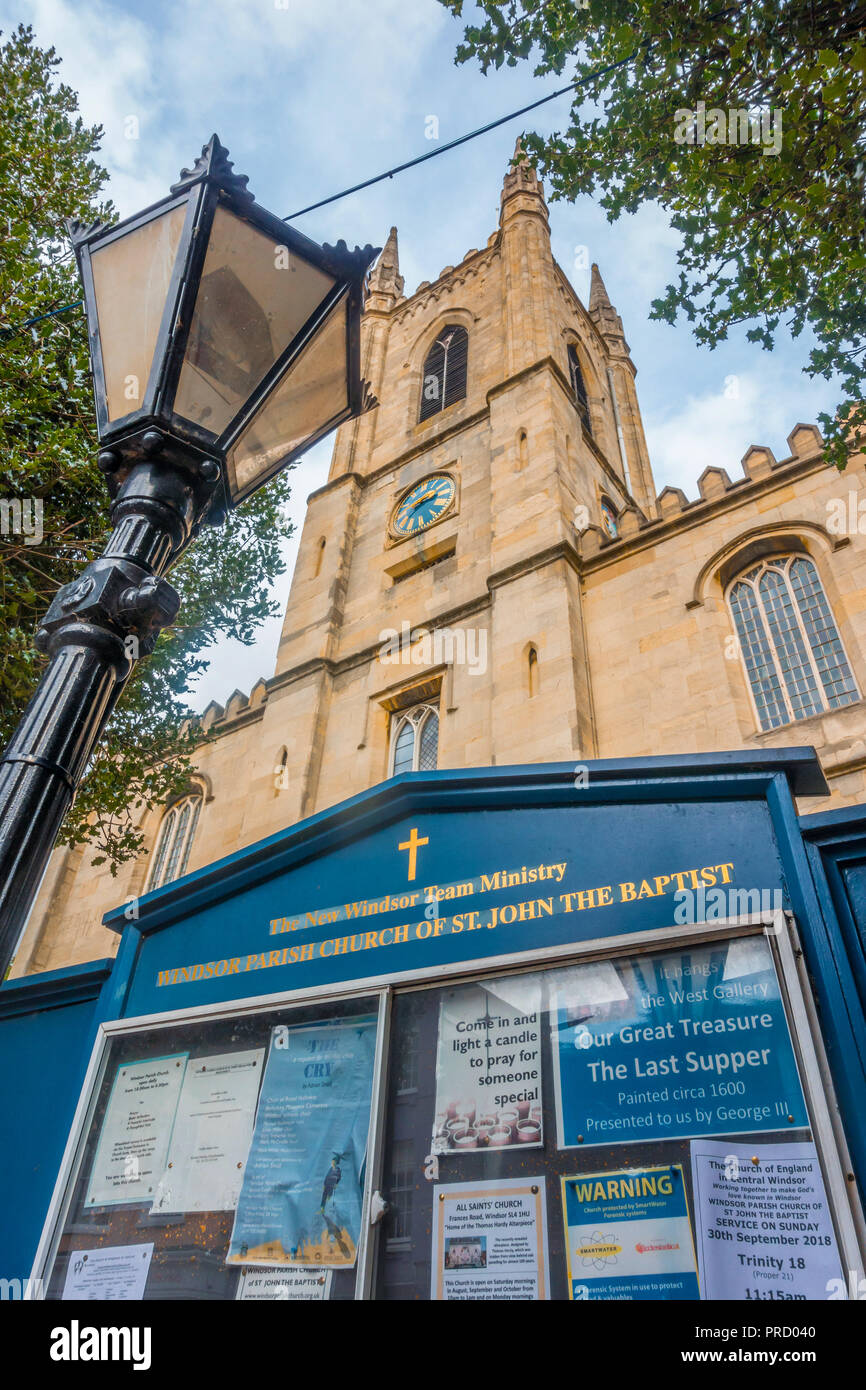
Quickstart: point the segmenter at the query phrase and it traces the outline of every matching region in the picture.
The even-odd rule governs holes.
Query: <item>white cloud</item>
[[[163,195],[167,190],[149,145],[152,134],[152,114],[159,100],[159,82],[154,33],[140,20],[124,14],[103,0],[90,0],[85,6],[65,0],[31,0],[28,22],[33,26],[37,40],[44,48],[53,45],[62,61],[56,77],[78,92],[80,110],[86,125],[101,124],[105,131],[100,158],[111,174],[110,195],[122,212],[131,212]],[[20,15],[20,8],[4,2],[0,6],[0,25],[8,32]],[[128,139],[130,115],[138,118],[139,139]]]
[[[405,121],[418,67],[448,17],[438,4],[405,5],[402,0],[379,0],[373,12],[364,0],[291,0],[285,8],[271,0],[192,0],[152,11],[146,19],[135,18],[107,0],[31,0],[29,19],[42,46],[54,45],[63,62],[58,76],[77,91],[84,121],[105,126],[101,158],[111,174],[110,193],[123,216],[164,195],[182,164],[190,164],[214,129],[230,147],[240,172],[256,173],[250,184],[259,199],[281,213],[284,199],[297,206],[297,191],[331,169],[334,184],[351,181],[353,160],[371,137],[393,142],[394,128]],[[7,31],[19,20],[18,8],[0,0],[0,26]],[[130,116],[138,122],[138,139],[129,139]],[[359,87],[363,90],[363,116],[358,115]]]
[[[533,78],[528,64],[480,76],[475,63],[456,68],[452,59],[463,25],[432,0],[239,0],[152,0],[135,7],[105,0],[29,0],[29,19],[42,46],[54,45],[63,60],[59,76],[79,92],[84,120],[105,125],[103,160],[111,174],[110,192],[123,216],[162,196],[215,129],[261,203],[283,215],[433,148],[424,131],[425,118],[437,114],[441,145],[557,87],[556,80]],[[832,387],[808,382],[799,371],[809,347],[782,341],[771,356],[736,334],[714,352],[697,349],[690,326],[648,323],[649,302],[676,273],[676,238],[662,209],[650,206],[611,225],[597,204],[585,198],[550,205],[553,251],[586,303],[590,274],[574,268],[574,246],[586,245],[621,316],[638,374],[637,388],[658,488],[673,482],[695,497],[697,477],[710,462],[739,477],[739,461],[751,442],[768,444],[782,458],[789,429],[835,402]],[[517,133],[524,127],[550,132],[567,127],[568,96],[453,151],[303,218],[297,226],[317,240],[380,241],[396,223],[407,293],[486,241],[497,225],[499,193]],[[281,623],[274,622],[250,650],[219,643],[195,697],[199,707],[272,671]],[[293,516],[300,532],[306,494],[326,478],[329,445],[312,452],[293,476]],[[0,0],[0,27],[8,31],[21,17],[16,0]],[[139,140],[127,140],[123,121],[132,114],[139,119]],[[739,376],[739,396],[724,396],[726,376]],[[274,590],[281,602],[288,595],[288,574]],[[287,551],[292,564],[298,538]]]
[[[763,358],[739,372],[731,372],[719,380],[719,389],[686,396],[679,408],[644,413],[644,426],[655,480],[659,492],[666,485],[681,487],[690,499],[697,496],[696,480],[708,465],[724,468],[733,481],[744,476],[740,461],[751,444],[769,446],[780,460],[788,455],[787,436],[796,423],[814,421],[819,411],[826,406],[827,384],[814,383],[763,354]]]

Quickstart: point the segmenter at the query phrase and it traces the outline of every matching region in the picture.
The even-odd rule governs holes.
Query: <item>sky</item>
[[[475,62],[456,67],[453,56],[464,25],[433,0],[0,0],[0,30],[29,22],[42,46],[54,46],[63,61],[59,76],[77,91],[84,120],[105,127],[101,158],[111,177],[108,194],[124,217],[163,195],[215,130],[259,202],[282,217],[448,141],[564,85],[569,76],[534,78],[529,62],[484,76]],[[552,250],[584,302],[589,298],[589,264],[596,261],[623,323],[637,372],[637,388],[657,488],[679,485],[689,498],[697,496],[696,480],[707,465],[724,466],[732,478],[743,476],[739,461],[753,442],[787,457],[786,437],[798,421],[811,421],[837,403],[832,384],[811,382],[802,372],[809,344],[781,339],[770,354],[737,333],[713,351],[698,347],[685,321],[672,326],[648,321],[650,303],[675,276],[677,237],[660,208],[649,206],[611,225],[595,202],[550,204]],[[393,178],[298,219],[295,225],[314,240],[382,245],[392,224],[397,227],[406,295],[486,241],[497,225],[499,192],[517,137],[524,128],[553,132],[568,118],[567,94],[534,112]],[[190,699],[198,710],[273,673],[281,619],[265,623],[253,647],[221,641],[209,654],[211,664]],[[332,440],[309,451],[291,476],[294,538],[286,547],[287,570],[272,590],[282,609],[287,599],[307,495],[326,480]]]

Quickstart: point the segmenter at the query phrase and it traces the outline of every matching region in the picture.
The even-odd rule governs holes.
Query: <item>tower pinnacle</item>
[[[593,263],[591,269],[591,284],[589,302],[589,310],[591,314],[596,310],[613,308],[597,264]]]
[[[370,294],[383,296],[392,303],[403,295],[404,280],[399,271],[399,261],[397,228],[392,225],[384,247],[369,277],[369,286]]]
[[[544,204],[543,186],[534,167],[523,150],[521,139],[518,136],[512,158],[512,162],[504,177],[501,199],[502,207],[513,196],[520,193],[537,195]]]
[[[597,264],[593,263],[591,270],[591,281],[589,303],[589,314],[611,346],[615,345],[619,355],[629,356],[629,349],[625,339],[622,321],[610,299]]]

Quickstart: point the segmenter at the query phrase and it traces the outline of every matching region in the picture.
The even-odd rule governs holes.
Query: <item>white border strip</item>
[[[783,929],[771,939],[771,948],[774,942],[782,979],[788,998],[783,1001],[790,1018],[792,1042],[799,1058],[806,1102],[813,1120],[812,1129],[827,1192],[831,1218],[835,1227],[844,1274],[854,1271],[862,1278],[863,1253],[860,1248],[857,1229],[851,1210],[851,1190],[845,1180],[827,1099],[827,1090],[832,1095],[830,1077],[822,1075],[814,1044],[811,1022],[805,1003],[789,933],[794,924],[785,914],[783,918]]]

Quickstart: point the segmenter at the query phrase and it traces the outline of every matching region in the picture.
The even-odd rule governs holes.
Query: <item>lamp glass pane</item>
[[[336,423],[348,410],[347,298],[343,296],[320,329],[249,423],[227,456],[230,485],[234,495],[245,494],[257,478],[265,479],[275,472],[281,460],[300,450],[305,442],[321,434],[331,422]]]
[[[215,213],[173,412],[219,436],[335,283],[334,279],[229,210],[219,206]]]
[[[180,204],[91,252],[91,265],[99,329],[108,419],[112,422],[142,407],[186,213],[186,204]]]

